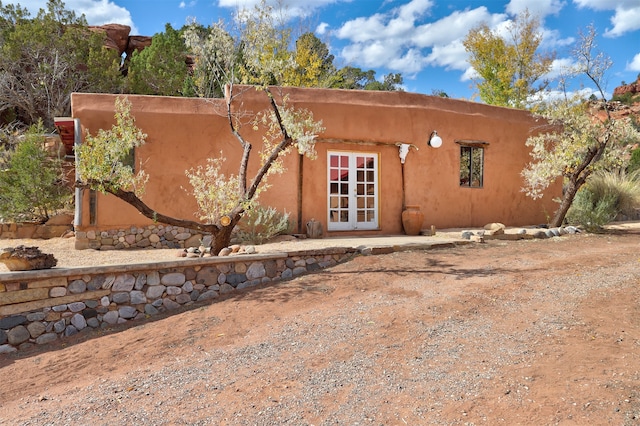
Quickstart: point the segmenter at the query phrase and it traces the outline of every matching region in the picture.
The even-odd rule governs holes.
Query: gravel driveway
[[[640,257],[640,236],[635,230],[605,235],[576,235],[544,240],[500,242],[438,250],[363,256],[324,271],[242,293],[179,314],[131,326],[76,335],[47,351],[43,350],[0,356],[0,424],[15,425],[163,425],[186,424],[217,425],[428,425],[498,424],[631,425],[640,422]]]

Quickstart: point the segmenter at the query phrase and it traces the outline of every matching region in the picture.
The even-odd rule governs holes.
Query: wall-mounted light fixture
[[[443,142],[441,137],[436,133],[438,132],[434,130],[431,134],[429,138],[428,145],[434,148],[438,148],[441,147]]]

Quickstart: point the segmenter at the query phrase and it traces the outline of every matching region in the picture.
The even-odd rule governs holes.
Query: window
[[[460,186],[467,187],[481,188],[483,185],[484,149],[483,147],[461,145],[460,164]]]

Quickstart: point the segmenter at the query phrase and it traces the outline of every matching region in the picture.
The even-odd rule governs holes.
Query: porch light
[[[442,138],[438,135],[436,130],[434,130],[431,134],[429,140],[428,145],[434,148],[438,148],[442,146]]]

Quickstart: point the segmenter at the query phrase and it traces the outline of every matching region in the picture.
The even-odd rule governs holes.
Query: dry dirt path
[[[520,425],[632,425],[640,423],[640,233],[629,231],[615,235],[583,235],[544,240],[509,242],[492,241],[482,245],[363,257],[316,274],[243,293],[192,310],[131,327],[80,334],[47,351],[34,351],[0,356],[0,425],[172,425],[176,424],[229,425],[406,425]]]

